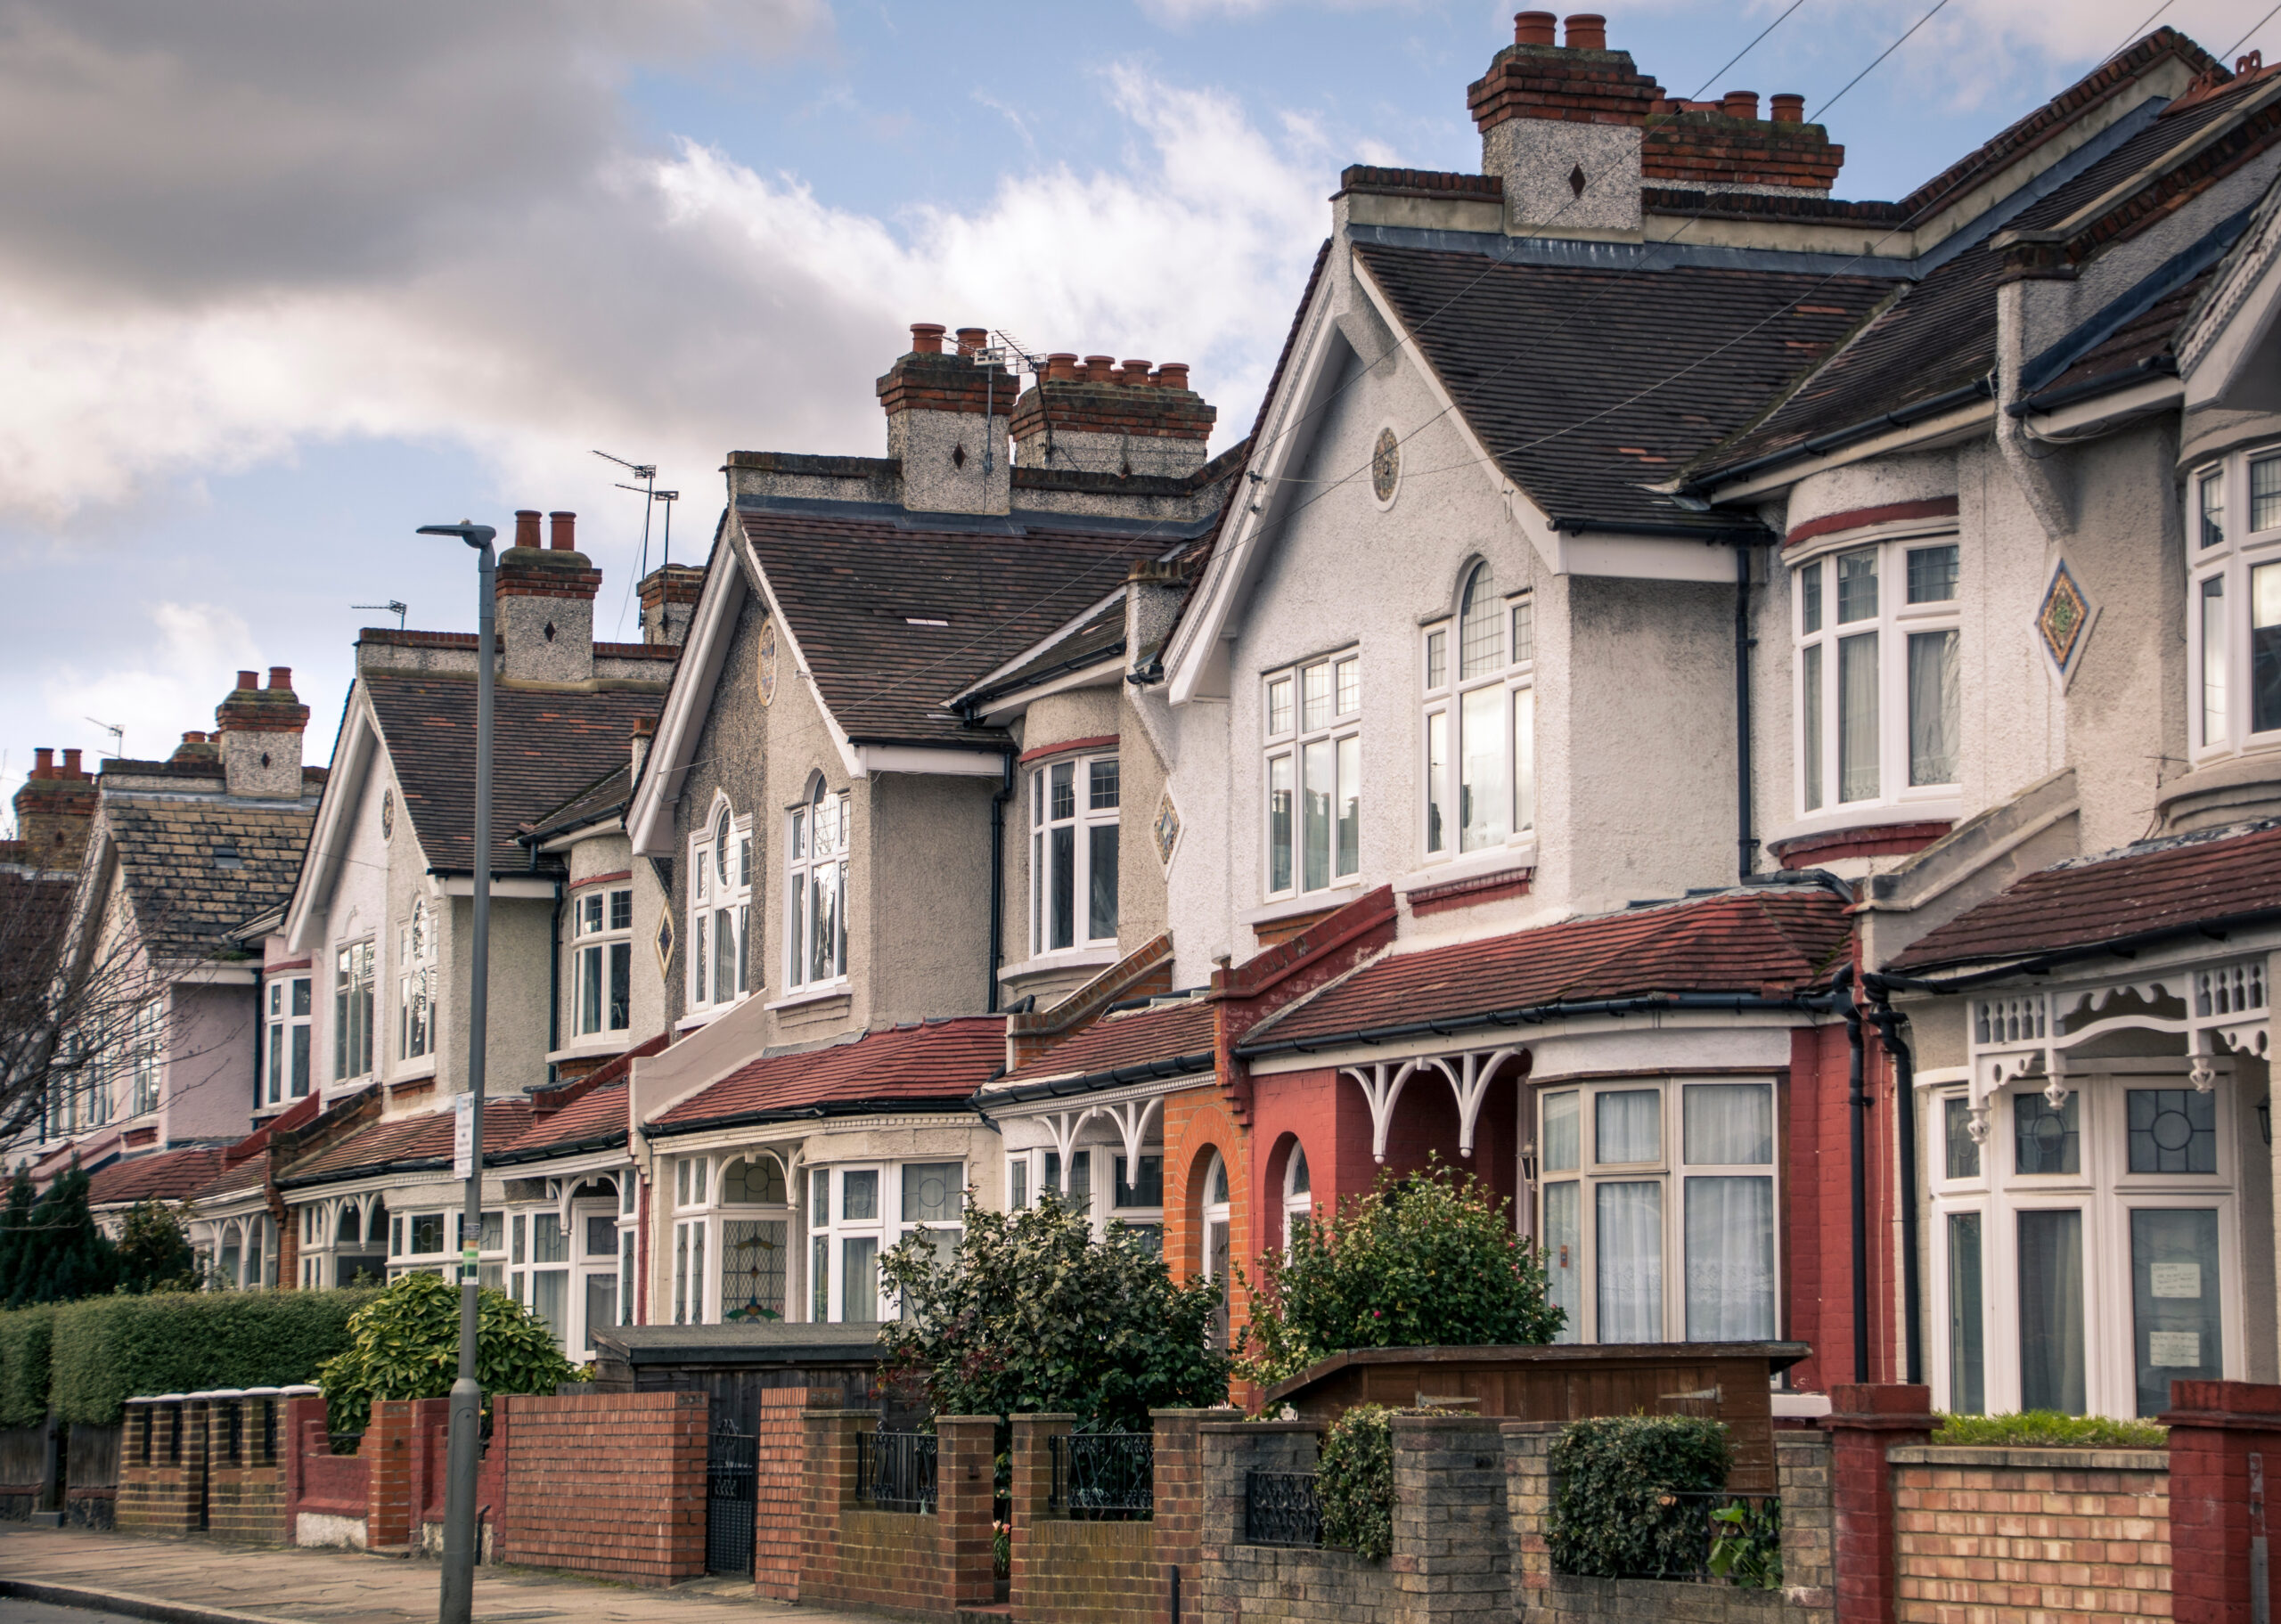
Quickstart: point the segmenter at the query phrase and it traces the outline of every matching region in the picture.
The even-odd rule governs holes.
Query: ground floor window
[[[928,1235],[939,1255],[945,1256],[956,1246],[961,1230],[967,1169],[961,1160],[820,1167],[808,1170],[804,1206],[807,1229],[807,1313],[811,1322],[872,1323],[897,1310],[878,1272],[879,1253],[914,1234]]]
[[[558,1198],[541,1206],[510,1211],[506,1217],[505,1288],[509,1295],[546,1321],[565,1353],[576,1360],[593,1358],[593,1333],[618,1325],[622,1268],[618,1192],[608,1178],[579,1183],[567,1204]],[[486,1213],[486,1246],[491,1243],[490,1213]]]

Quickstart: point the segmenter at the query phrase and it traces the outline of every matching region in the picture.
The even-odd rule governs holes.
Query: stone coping
[[[2171,1468],[2168,1450],[2056,1448],[1926,1446],[1912,1445],[1890,1448],[1885,1454],[1890,1464],[1942,1466],[1975,1466],[2042,1471],[2137,1471],[2167,1473]]]

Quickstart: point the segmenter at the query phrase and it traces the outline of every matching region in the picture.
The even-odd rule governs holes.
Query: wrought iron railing
[[[1316,1473],[1310,1473],[1252,1470],[1246,1473],[1244,1515],[1244,1544],[1310,1547],[1320,1545],[1321,1511]]]
[[[857,1498],[881,1510],[932,1514],[936,1511],[937,1498],[937,1438],[933,1434],[881,1432],[857,1434]]]
[[[1049,1509],[1071,1520],[1145,1520],[1153,1516],[1153,1436],[1149,1433],[1103,1432],[1056,1435],[1050,1440],[1051,1477]]]

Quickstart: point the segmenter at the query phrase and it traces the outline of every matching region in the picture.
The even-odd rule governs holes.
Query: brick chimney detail
[[[54,765],[53,747],[37,748],[35,766],[12,797],[18,837],[29,867],[49,873],[79,869],[97,799],[96,779],[80,767],[81,750],[66,748],[61,767]]]
[[[645,643],[682,645],[685,642],[693,613],[702,593],[706,571],[700,566],[668,565],[652,572],[639,583],[642,640]]]
[[[887,455],[898,463],[903,506],[913,511],[1002,514],[1010,510],[1011,482],[1006,431],[1018,387],[1015,376],[1002,368],[980,365],[966,349],[965,329],[956,352],[944,353],[942,324],[914,323],[912,348],[877,380],[876,391],[887,421]]]
[[[238,687],[216,708],[216,730],[209,744],[202,735],[185,735],[185,743],[176,757],[219,755],[226,795],[252,798],[300,800],[303,791],[301,774],[304,736],[310,711],[299,703],[290,683],[290,667],[272,666],[269,687],[258,687],[252,671],[240,672]]]
[[[517,544],[499,556],[496,581],[499,631],[503,649],[503,674],[508,680],[548,683],[585,682],[593,678],[593,606],[602,575],[573,545],[575,514],[561,510],[552,515],[554,546],[540,545],[539,511],[527,509],[517,512]]]
[[[1088,356],[1081,368],[1071,355],[1049,355],[1046,377],[1022,394],[1011,424],[1018,461],[1025,467],[1115,476],[1186,477],[1203,466],[1216,411],[1190,388],[1187,364],[1168,362],[1151,373],[1145,360],[1119,363],[1108,355]]]

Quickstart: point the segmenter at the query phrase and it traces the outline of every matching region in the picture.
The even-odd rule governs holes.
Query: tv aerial
[[[405,629],[405,617],[408,613],[408,605],[402,600],[391,600],[384,603],[370,604],[351,604],[352,609],[378,611],[396,614],[398,620],[398,628],[400,632]]]
[[[112,741],[111,755],[116,759],[123,759],[123,725],[105,722],[90,716],[82,718],[110,735]]]

